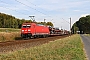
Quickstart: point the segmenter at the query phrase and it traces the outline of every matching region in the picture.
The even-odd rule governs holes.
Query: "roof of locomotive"
[[[36,23],[23,23],[23,25],[36,25]]]
[[[21,25],[36,25],[41,26],[45,26],[45,25],[34,23],[24,23]]]

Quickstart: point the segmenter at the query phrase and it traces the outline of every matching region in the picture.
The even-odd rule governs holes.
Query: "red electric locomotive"
[[[21,37],[25,38],[29,38],[27,37],[31,38],[34,37],[32,38],[39,37],[47,37],[50,33],[50,32],[47,26],[42,25],[34,23],[24,23],[22,24],[21,33]]]

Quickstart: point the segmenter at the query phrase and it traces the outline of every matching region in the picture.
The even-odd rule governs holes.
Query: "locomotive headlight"
[[[26,29],[25,31],[27,31]]]
[[[21,31],[24,32],[24,30]]]
[[[32,30],[27,30],[30,31]]]

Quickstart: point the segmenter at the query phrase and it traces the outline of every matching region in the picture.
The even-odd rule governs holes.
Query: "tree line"
[[[72,29],[72,33],[78,33],[76,32],[85,33],[89,33],[90,35],[90,15],[85,16],[87,17],[81,17],[78,22],[77,20],[73,25],[71,31]]]
[[[14,16],[2,13],[0,13],[0,28],[21,28],[22,24],[28,22],[34,22],[31,20],[19,19],[14,17]],[[53,26],[53,23],[51,22],[37,22],[35,23],[46,25]]]

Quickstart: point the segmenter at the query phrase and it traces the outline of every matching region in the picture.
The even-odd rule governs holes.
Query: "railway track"
[[[62,36],[53,36],[46,38],[42,38],[34,39],[24,40],[12,41],[8,42],[10,41],[6,42],[0,42],[0,53],[7,53],[12,52],[18,50],[20,50],[28,48],[37,46],[43,44],[47,43],[51,41],[52,41],[63,38],[70,36],[68,35],[64,35]]]

